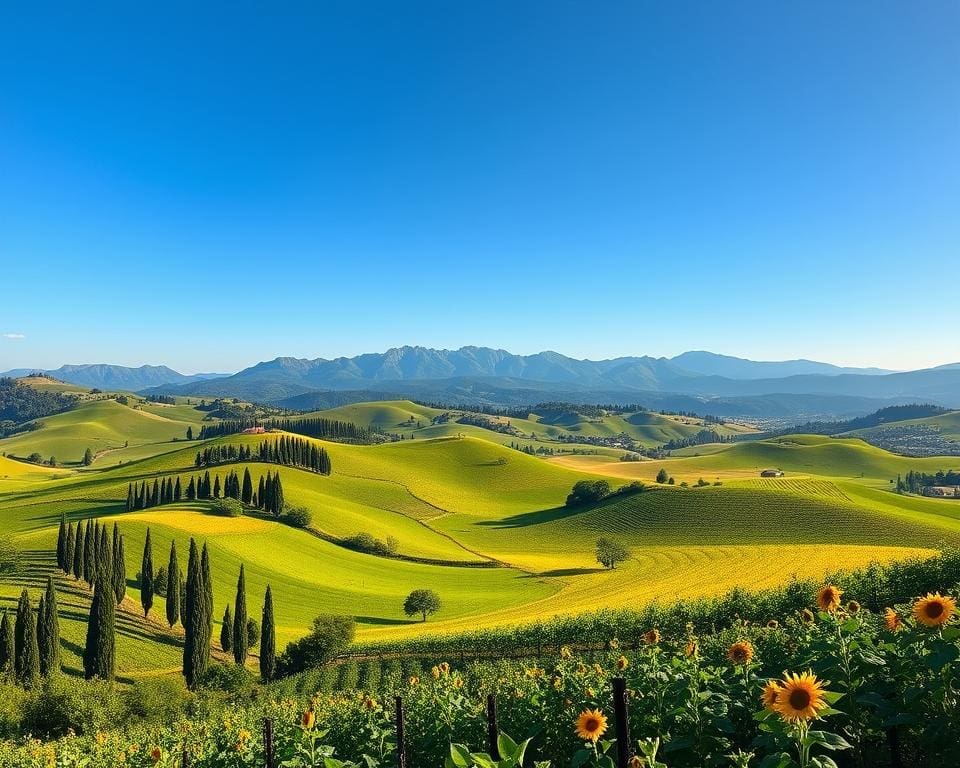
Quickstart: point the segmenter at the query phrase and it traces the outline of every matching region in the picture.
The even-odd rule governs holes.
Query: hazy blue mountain
[[[772,362],[764,361],[756,361],[704,351],[689,351],[671,358],[671,362],[689,371],[709,376],[715,375],[735,379],[761,379],[813,374],[824,375],[837,375],[847,373],[870,375],[880,375],[894,372],[887,369],[842,367],[831,364],[802,359]]]
[[[204,373],[192,375],[184,375],[166,366],[148,366],[132,367],[104,364],[85,364],[81,365],[65,365],[55,369],[40,370],[56,379],[80,386],[108,390],[138,391],[147,388],[165,385],[180,385],[227,376],[230,374]],[[0,375],[16,377],[39,371],[38,369],[15,369]]]

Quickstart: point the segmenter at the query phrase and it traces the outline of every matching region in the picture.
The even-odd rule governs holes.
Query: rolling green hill
[[[191,535],[210,546],[217,616],[231,597],[240,563],[245,564],[252,615],[268,582],[274,590],[280,645],[304,632],[315,614],[342,611],[357,617],[360,638],[399,637],[514,622],[601,607],[639,606],[647,601],[716,593],[736,585],[765,586],[834,569],[929,552],[943,541],[960,541],[960,504],[897,495],[886,490],[898,471],[953,467],[947,459],[904,459],[856,440],[805,436],[686,449],[688,455],[657,461],[623,462],[601,455],[538,459],[502,445],[503,434],[472,425],[428,424],[441,412],[404,402],[357,404],[323,414],[390,431],[409,430],[410,439],[370,446],[323,443],[334,468],[329,477],[286,466],[246,462],[209,468],[210,474],[280,472],[288,505],[305,506],[312,514],[311,530],[298,530],[254,511],[239,519],[210,516],[208,502],[183,502],[130,513],[124,511],[128,483],[194,475],[197,450],[216,444],[255,446],[278,435],[233,435],[209,441],[182,442],[187,425],[196,427],[204,414],[185,403],[132,408],[107,400],[86,402],[69,412],[45,419],[42,428],[0,442],[8,453],[45,452],[79,457],[87,446],[130,446],[101,456],[90,468],[53,469],[0,459],[0,535],[12,536],[24,552],[24,566],[14,579],[0,585],[0,602],[9,607],[24,584],[36,593],[51,564],[60,513],[71,521],[92,516],[119,523],[126,541],[128,588],[120,626],[119,665],[125,677],[177,669],[180,637],[162,622],[162,599],[148,620],[138,614],[137,569],[146,529],[151,528],[156,565],[164,564],[169,543],[175,539],[184,563]],[[680,482],[719,478],[723,485],[703,488],[660,487],[637,494],[616,496],[594,507],[570,509],[563,504],[574,482],[606,475],[614,486],[635,478],[651,480],[663,466]],[[89,592],[62,576],[67,665],[77,670]],[[406,593],[417,587],[434,588],[444,606],[426,625],[405,618],[400,607]],[[631,559],[613,571],[600,570],[594,559],[594,543],[600,535],[614,535],[630,547]],[[681,418],[634,414],[604,418],[589,429],[619,429],[618,417],[635,429],[663,430]],[[385,557],[349,550],[343,541],[360,533],[396,540],[396,556]],[[449,427],[468,436],[425,438],[426,431]],[[759,468],[783,467],[785,478],[759,479]]]

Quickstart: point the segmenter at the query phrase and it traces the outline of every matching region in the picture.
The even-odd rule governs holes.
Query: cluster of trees
[[[935,486],[953,486],[960,485],[960,472],[952,470],[945,471],[941,470],[935,473],[929,473],[910,471],[904,476],[898,475],[896,483],[896,491],[900,493],[922,493],[923,488]]]
[[[268,471],[265,477],[261,475],[255,489],[249,468],[244,468],[242,479],[234,470],[228,473],[222,481],[218,474],[211,477],[209,471],[195,477],[191,476],[184,490],[179,477],[155,479],[151,487],[145,480],[139,485],[133,483],[129,484],[126,505],[127,512],[177,502],[185,498],[189,501],[228,498],[236,499],[246,505],[266,511],[275,516],[280,516],[284,509],[284,494],[279,472],[274,475]]]
[[[146,395],[145,399],[149,402],[170,405],[176,405],[176,400],[173,396],[158,394]]]
[[[714,430],[704,429],[699,431],[694,435],[689,437],[673,439],[660,446],[660,451],[668,451],[679,450],[683,448],[713,443],[732,442],[734,438],[723,436]]]
[[[594,503],[614,496],[625,495],[642,492],[646,487],[642,482],[636,481],[613,490],[607,480],[582,480],[575,483],[565,502],[566,506],[571,507]]]
[[[206,542],[199,550],[195,540],[191,537],[186,578],[180,570],[175,540],[172,542],[167,567],[154,571],[151,535],[148,529],[143,552],[140,574],[141,603],[146,618],[153,607],[154,595],[165,596],[167,621],[172,628],[179,620],[184,630],[184,641],[182,670],[188,686],[192,688],[203,678],[209,667],[213,622],[214,599],[209,554]],[[244,568],[241,564],[234,610],[232,618],[228,606],[220,636],[223,651],[233,652],[236,664],[245,665],[250,646],[260,642],[260,670],[263,681],[273,680],[276,670],[276,648],[274,614],[271,587],[267,585],[260,626],[247,616]]]
[[[11,622],[6,610],[0,619],[0,670],[25,688],[38,687],[42,678],[53,676],[61,672],[59,623],[56,593],[52,577],[48,577],[45,592],[40,598],[37,611],[33,611],[27,589],[21,592],[14,621]]]
[[[261,426],[266,430],[277,429],[306,436],[334,441],[364,443],[370,440],[370,431],[351,422],[313,417],[315,418],[283,418],[223,420],[215,424],[205,425],[200,429],[199,438],[206,439],[241,433],[245,430]]]
[[[53,391],[39,389],[22,383],[11,377],[0,378],[0,422],[8,422],[15,424],[59,413],[71,409],[77,401],[75,396]]]
[[[221,445],[210,446],[196,453],[195,464],[197,468],[240,461],[256,461],[274,463],[306,469],[326,475],[331,474],[332,466],[328,453],[324,448],[304,439],[283,436],[275,441],[264,441],[254,449],[249,446]]]

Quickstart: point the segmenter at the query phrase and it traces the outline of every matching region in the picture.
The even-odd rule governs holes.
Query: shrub
[[[26,700],[24,710],[23,729],[36,735],[61,736],[72,730],[77,733],[90,734],[124,723],[126,710],[122,699],[113,683],[98,680],[84,681],[72,680],[62,676],[56,676],[48,679],[37,693]]]
[[[304,529],[309,527],[312,521],[312,513],[306,507],[300,506],[288,507],[280,519],[287,524],[294,527]]]
[[[247,636],[248,648],[253,648],[259,643],[260,635],[260,628],[258,623],[254,618],[249,618],[247,622]]]
[[[322,665],[343,651],[353,640],[355,633],[355,622],[352,616],[325,614],[315,618],[309,635],[289,644],[277,660],[278,676],[288,675],[308,668]]]
[[[222,498],[214,501],[210,508],[210,512],[216,515],[228,517],[238,517],[243,515],[243,506],[238,500],[230,498]]]
[[[343,545],[350,549],[371,554],[383,555],[388,556],[396,553],[398,546],[398,542],[395,537],[389,536],[384,540],[379,539],[366,532],[362,532],[343,540]]]
[[[243,666],[233,663],[228,664],[214,664],[209,667],[199,682],[201,688],[220,691],[232,694],[244,696],[252,691],[254,684],[254,675]]]
[[[125,694],[126,707],[130,716],[138,721],[172,722],[184,715],[190,696],[183,681],[179,677],[160,677],[138,680]]]
[[[153,590],[154,594],[158,595],[165,598],[166,596],[167,581],[168,579],[166,566],[160,566],[155,572]]]

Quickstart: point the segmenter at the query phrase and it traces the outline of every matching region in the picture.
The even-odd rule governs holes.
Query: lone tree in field
[[[146,534],[140,574],[140,584],[141,600],[145,618],[148,614],[153,605],[154,589],[154,572],[153,565],[151,535],[149,527]]]
[[[67,571],[66,560],[67,538],[65,516],[62,512],[59,527],[57,543],[57,562],[58,568],[62,571]]]
[[[171,547],[166,575],[166,616],[170,627],[174,626],[180,617],[180,600],[179,577],[180,572],[178,562],[175,540],[171,542]]]
[[[220,641],[221,647],[224,652],[230,652],[233,647],[232,641],[233,635],[233,621],[229,604],[227,604],[223,617],[220,635]]]
[[[262,681],[267,682],[273,679],[276,667],[276,649],[274,618],[272,595],[269,584],[266,589],[262,614],[260,648],[260,670]]]
[[[237,589],[233,619],[233,632],[232,645],[235,662],[239,665],[245,665],[248,648],[247,623],[248,619],[245,590],[245,575],[243,563],[241,566],[237,584]]]
[[[48,576],[46,591],[38,618],[38,638],[42,638],[42,642],[38,642],[40,658],[40,668],[41,674],[48,677],[61,671],[60,633],[57,601],[53,578]]]
[[[85,451],[82,462],[83,462],[83,466],[89,466],[93,463],[94,455],[92,449],[88,447]]]
[[[656,482],[662,484],[666,484],[669,477],[667,471],[663,468],[661,468],[658,473],[656,477]]]
[[[596,558],[598,562],[608,569],[614,569],[618,563],[626,561],[630,556],[629,550],[621,542],[610,538],[602,537],[597,540],[596,547]]]
[[[27,688],[35,686],[39,682],[40,674],[39,650],[36,631],[36,623],[31,606],[28,592],[25,588],[21,594],[18,604],[14,633],[15,639],[15,673],[17,682]]]
[[[404,601],[403,610],[407,616],[421,615],[421,620],[425,622],[428,615],[433,613],[440,609],[441,603],[439,596],[435,591],[428,589],[416,589],[411,592]]]

